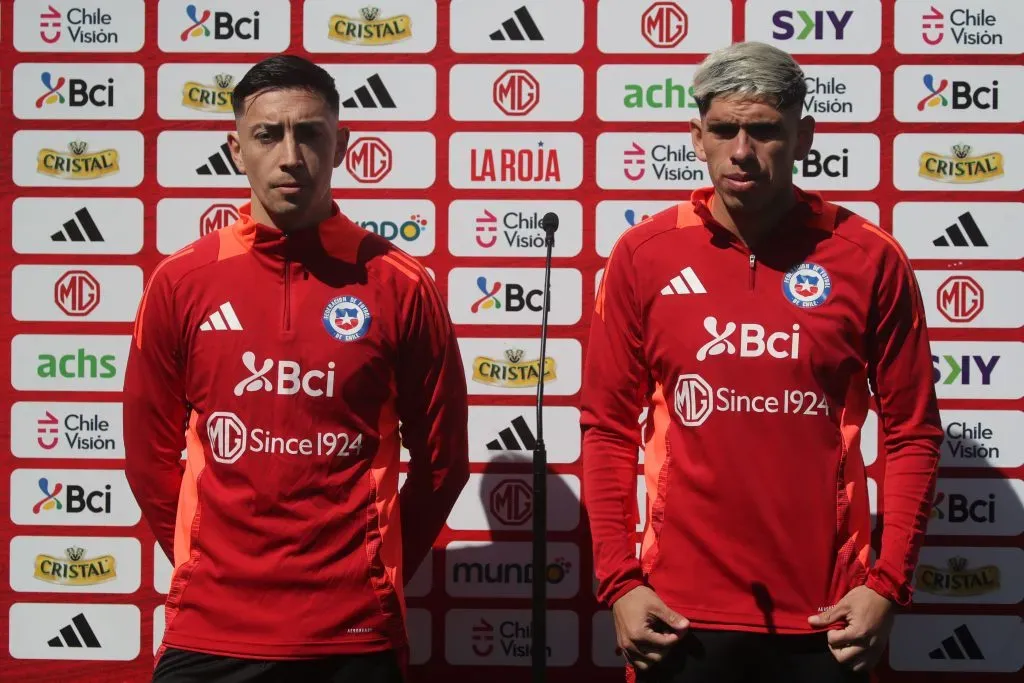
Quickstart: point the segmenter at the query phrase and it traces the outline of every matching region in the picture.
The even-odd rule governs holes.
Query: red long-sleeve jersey
[[[695,190],[690,201],[662,212],[624,233],[610,256],[599,292],[586,357],[582,394],[584,497],[591,525],[600,599],[608,604],[644,583],[697,627],[784,633],[811,631],[807,617],[835,603],[853,587],[864,584],[901,605],[910,602],[912,576],[928,518],[942,436],[920,294],[908,260],[893,238],[862,218],[811,193],[795,190],[799,201],[764,245],[752,253],[710,215],[711,189]],[[884,524],[879,558],[870,564],[870,517],[864,465],[859,450],[861,426],[873,401],[885,439]],[[639,561],[634,538],[640,413],[649,406],[644,439],[647,514]]]
[[[288,235],[252,220],[246,204],[237,223],[205,237],[160,262],[143,295],[135,325],[124,390],[126,473],[145,517],[175,568],[166,604],[165,646],[237,657],[284,659],[405,648],[403,581],[428,553],[468,476],[466,385],[453,327],[431,277],[415,260],[350,221],[337,211],[318,227]],[[400,432],[411,458],[407,479],[399,495]]]

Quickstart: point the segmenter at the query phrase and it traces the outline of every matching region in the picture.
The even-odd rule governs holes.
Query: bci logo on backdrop
[[[242,5],[226,0],[209,0],[195,3],[184,0],[163,0],[158,7],[158,40],[160,49],[165,52],[261,52],[274,53],[286,51],[290,43],[291,4],[260,0],[253,0]]]
[[[14,90],[13,104],[15,116],[21,119],[137,119],[143,113],[144,73],[142,65],[123,63],[87,64],[73,63],[21,63],[15,65],[13,78]]]

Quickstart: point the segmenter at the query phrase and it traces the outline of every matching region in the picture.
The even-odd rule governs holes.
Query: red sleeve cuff
[[[897,580],[880,564],[876,563],[869,573],[864,585],[894,603],[902,607],[906,607],[910,605],[912,597],[912,586],[905,581]]]

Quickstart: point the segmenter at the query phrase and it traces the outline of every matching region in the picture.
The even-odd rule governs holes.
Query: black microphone
[[[547,665],[546,610],[546,583],[547,479],[547,454],[543,439],[543,394],[546,365],[546,347],[548,323],[548,313],[550,306],[550,282],[552,251],[554,244],[554,236],[559,224],[558,214],[547,212],[541,220],[541,228],[546,232],[545,242],[546,250],[540,344],[540,360],[536,412],[536,439],[533,451],[533,526],[531,657],[533,683],[544,683]]]

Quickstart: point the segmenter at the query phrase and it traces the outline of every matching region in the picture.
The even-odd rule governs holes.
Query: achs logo
[[[243,364],[250,375],[235,385],[233,392],[236,397],[248,392],[274,392],[278,395],[294,395],[301,392],[308,396],[333,398],[335,394],[335,361],[329,361],[327,371],[315,370],[304,372],[298,362],[288,360],[276,361],[267,358],[257,370],[255,353],[246,350],[242,356]],[[276,368],[276,382],[272,382],[268,376]]]
[[[965,355],[959,356],[946,355],[940,356],[932,355],[933,369],[933,382],[948,385],[956,384],[965,385],[974,385],[978,384],[977,380],[972,381],[972,376],[976,378],[980,377],[980,384],[986,386],[991,384],[992,372],[1002,356],[994,355],[987,358],[980,356]],[[943,360],[948,367],[948,374],[944,373],[940,366]],[[972,370],[975,366],[979,372],[975,375]]]
[[[687,86],[677,83],[670,77],[663,82],[648,85],[642,84],[626,84],[623,104],[626,109],[696,109],[697,105],[694,95],[693,85]]]
[[[641,32],[646,41],[656,48],[673,48],[680,44],[688,33],[688,15],[676,2],[655,2],[641,15]]]
[[[86,550],[80,547],[70,547],[65,549],[65,557],[56,557],[43,554],[37,555],[34,564],[34,578],[47,583],[68,586],[86,586],[102,584],[117,578],[115,556],[105,555],[93,558],[85,558]]]
[[[949,321],[955,323],[966,323],[974,320],[984,310],[984,291],[980,284],[972,278],[967,276],[952,276],[945,280],[938,289],[936,297],[938,310]]]
[[[705,361],[709,356],[726,355],[737,355],[737,345],[732,342],[733,335],[739,328],[738,353],[739,357],[760,357],[766,353],[774,358],[783,359],[787,358],[794,359],[799,358],[799,324],[792,325],[792,333],[778,332],[766,336],[765,328],[758,324],[743,323],[738,326],[733,322],[726,323],[720,332],[718,318],[709,315],[704,321],[704,328],[712,338],[697,351],[696,356],[697,361]]]
[[[216,74],[213,78],[215,84],[213,85],[190,81],[186,82],[183,87],[182,105],[186,107],[197,111],[215,113],[233,113],[231,98],[234,87],[233,83],[234,77],[229,74]]]
[[[236,206],[232,204],[220,203],[212,205],[204,211],[199,220],[198,230],[199,238],[228,226],[232,224],[240,219],[240,215]]]
[[[794,38],[798,40],[805,40],[809,38],[816,40],[843,40],[845,36],[845,30],[853,14],[853,10],[848,10],[840,14],[832,10],[816,10],[812,12],[805,10],[779,10],[773,16],[773,25],[777,28],[772,32],[772,37],[777,40],[788,40]],[[799,20],[799,26],[796,20],[797,16]]]
[[[51,354],[39,354],[38,358],[37,375],[41,378],[55,378],[60,377],[70,379],[111,379],[117,375],[116,357],[110,353],[98,357],[89,353],[83,348],[79,348],[76,353],[71,353],[58,356]]]
[[[356,141],[350,146],[346,156],[346,168],[349,173],[357,182],[371,184],[381,182],[392,171],[393,157],[392,150],[384,141],[377,137],[364,137]]]
[[[475,301],[471,306],[471,312],[476,313],[482,308],[485,310],[502,308],[502,304],[497,295],[501,289],[502,284],[498,282],[494,283],[493,287],[488,287],[486,276],[481,276],[477,278],[477,288],[485,295]]]
[[[238,416],[231,412],[219,411],[211,414],[207,422],[207,434],[211,451],[216,461],[225,464],[231,464],[235,462],[245,453],[247,446],[247,430],[244,424]]]
[[[64,511],[69,514],[74,514],[83,512],[102,513],[111,513],[111,484],[106,484],[103,490],[87,491],[84,487],[72,484],[65,487],[61,482],[56,482],[51,491],[48,478],[44,477],[38,480],[38,486],[44,496],[32,507],[33,513],[37,515],[44,511]],[[66,490],[66,496],[63,503],[59,497]]]
[[[957,144],[952,147],[952,156],[945,156],[930,152],[921,153],[919,163],[919,176],[933,181],[960,184],[985,182],[1003,175],[1003,155],[997,151],[978,156],[971,156],[972,147],[967,144]]]
[[[179,37],[181,42],[197,39],[208,38],[212,36],[214,40],[227,40],[235,38],[243,40],[259,40],[260,28],[259,11],[254,11],[251,17],[242,17],[236,20],[231,13],[222,11],[212,12],[208,9],[204,9],[200,14],[195,4],[188,4],[185,9],[190,25],[182,31]],[[210,17],[213,16],[213,31],[209,26]]]
[[[87,271],[81,270],[74,270],[67,272],[58,279],[54,286],[54,303],[67,315],[77,317],[85,316],[93,312],[100,302],[101,289],[99,281]]]
[[[345,342],[354,341],[364,337],[369,329],[371,322],[371,315],[367,306],[358,298],[351,296],[341,296],[333,299],[327,304],[323,312],[323,324],[328,333],[337,340]]]
[[[493,41],[522,41],[526,40],[533,41],[541,41],[545,39],[525,5],[517,9],[511,17],[502,22],[501,29],[492,32],[488,37]]]
[[[943,12],[931,5],[930,11],[922,15],[922,38],[926,44],[934,46],[940,44],[945,35],[945,18]]]
[[[412,23],[409,15],[401,15],[380,19],[380,9],[373,6],[367,6],[360,9],[361,18],[355,18],[342,15],[334,15],[329,19],[328,38],[334,40],[360,46],[372,46],[394,43],[412,37]]]
[[[524,388],[537,386],[541,376],[540,358],[523,362],[524,351],[520,349],[507,349],[504,353],[504,361],[483,356],[476,357],[473,362],[473,381],[489,385],[510,388]],[[557,379],[555,358],[546,357],[543,375],[544,382],[548,383]]]
[[[626,178],[634,182],[642,179],[646,173],[646,150],[636,142],[633,142],[630,148],[623,151],[623,171]]]
[[[493,84],[492,97],[495,105],[505,114],[511,116],[525,116],[535,109],[540,100],[540,83],[530,72],[523,69],[507,70],[497,78]]]
[[[533,513],[533,495],[532,488],[524,481],[520,479],[507,479],[498,483],[491,492],[489,498],[489,509],[493,517],[503,524],[508,525],[520,525],[530,520]]]
[[[925,564],[919,565],[915,573],[916,579],[916,589],[930,594],[955,597],[970,597],[987,594],[998,590],[1002,587],[999,566],[991,565],[968,569],[968,559],[961,557],[950,557],[946,569]]]
[[[117,150],[111,149],[87,154],[88,144],[80,139],[68,143],[69,154],[46,148],[39,151],[37,158],[37,172],[51,177],[68,180],[91,180],[114,174],[119,172],[119,154]]]
[[[790,269],[783,278],[782,285],[784,295],[793,304],[802,308],[812,308],[823,304],[827,299],[831,290],[831,278],[825,269],[815,263],[802,263]]]
[[[471,164],[470,179],[474,182],[558,182],[562,180],[557,149],[545,150],[543,141],[537,141],[537,149],[524,148],[508,149],[471,149]]]
[[[35,107],[40,110],[45,106],[56,104],[65,104],[73,108],[91,105],[95,107],[101,107],[114,106],[114,81],[112,77],[108,78],[105,84],[91,86],[83,79],[75,78],[67,79],[62,76],[57,76],[54,83],[54,75],[48,71],[42,73],[40,77],[42,85],[47,90],[35,101]],[[66,98],[62,90],[66,83],[68,87],[68,95]]]
[[[476,242],[480,247],[487,248],[493,247],[497,242],[497,219],[495,215],[485,208],[483,216],[477,217],[475,229],[476,231]]]

